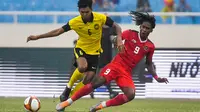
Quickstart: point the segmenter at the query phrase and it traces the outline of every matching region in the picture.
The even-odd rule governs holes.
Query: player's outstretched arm
[[[53,30],[47,33],[46,33],[39,35],[31,35],[27,38],[27,42],[31,41],[32,40],[37,40],[42,38],[46,38],[53,37],[57,36],[65,32],[66,31],[62,28],[58,28],[58,29]]]
[[[162,83],[167,83],[165,84],[169,83],[168,79],[166,78],[162,78],[158,77],[157,72],[156,74],[155,65],[154,67],[153,63],[151,59],[149,61],[147,58],[147,68],[150,73],[151,75],[152,73],[152,75],[157,82]]]

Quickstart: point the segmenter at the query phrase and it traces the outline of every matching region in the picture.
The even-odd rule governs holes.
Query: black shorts
[[[88,65],[87,70],[86,68],[86,73],[88,71],[92,71],[96,72],[98,64],[99,56],[100,55],[91,55],[87,54],[80,48],[74,48],[74,52],[75,58],[76,59],[80,57],[82,57],[86,58]],[[74,65],[76,68],[77,66],[77,64],[75,60]]]

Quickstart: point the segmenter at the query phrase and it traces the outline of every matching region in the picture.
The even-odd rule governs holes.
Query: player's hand
[[[126,49],[122,41],[118,41],[117,44],[117,48],[120,53],[123,53],[125,50]]]
[[[165,84],[169,83],[168,79],[166,78],[160,78],[160,76],[157,80],[157,82],[162,83],[167,83]]]
[[[122,43],[122,45],[118,45],[117,48],[120,53],[126,52],[125,51],[125,47]]]
[[[32,41],[30,40],[35,40],[39,39],[39,36],[36,36],[32,35],[27,38],[27,42]]]

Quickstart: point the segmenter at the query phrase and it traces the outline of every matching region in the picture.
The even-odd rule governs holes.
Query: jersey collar
[[[93,21],[94,17],[93,14],[92,12],[90,20],[87,22],[94,22]],[[88,23],[82,19],[82,20],[85,24]]]
[[[141,43],[143,43],[147,42],[147,39],[143,41],[140,36],[140,31],[138,34],[138,37]]]

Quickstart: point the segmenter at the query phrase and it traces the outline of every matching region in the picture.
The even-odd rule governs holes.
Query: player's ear
[[[153,28],[151,28],[150,31],[150,33],[153,32]]]
[[[150,32],[153,32],[153,30],[152,28]]]
[[[141,31],[141,24],[139,27]]]

